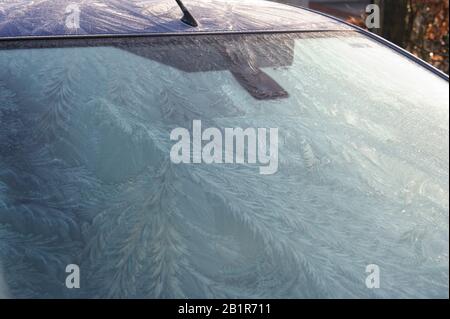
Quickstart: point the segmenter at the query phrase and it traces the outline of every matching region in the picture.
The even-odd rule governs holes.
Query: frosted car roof
[[[183,2],[198,22],[198,27],[192,27],[180,21],[182,14],[175,0],[132,0],[128,1],[116,0],[62,0],[58,1],[46,0],[35,1],[31,2],[27,0],[14,0],[0,3],[0,38],[13,37],[79,35],[131,34],[154,33],[213,32],[293,31],[347,30],[352,28],[337,21],[303,9],[272,2],[259,0],[245,0],[241,1],[231,0],[187,0]],[[79,13],[79,28],[67,28],[67,19],[74,7]]]

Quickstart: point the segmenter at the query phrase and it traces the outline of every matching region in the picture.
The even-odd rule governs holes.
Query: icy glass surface
[[[344,298],[448,298],[449,180],[449,83],[387,48],[357,34],[312,34],[180,37],[133,40],[121,39],[113,43],[33,42],[0,46],[0,296],[21,297],[120,297],[169,298],[173,297]],[[194,119],[201,120],[204,127],[279,128],[279,169],[275,175],[260,175],[255,165],[225,164],[174,164],[169,159],[171,129],[178,127],[190,128]],[[243,56],[250,65],[256,66],[263,57],[267,61],[260,67],[290,95],[286,99],[256,100],[236,79],[223,59],[213,59],[223,50]],[[81,288],[66,289],[66,265],[80,265]],[[366,288],[366,265],[377,264],[380,270],[380,289]],[[245,49],[252,45],[265,48],[264,57]],[[280,40],[294,49],[280,49]],[[203,49],[195,54],[192,47]]]

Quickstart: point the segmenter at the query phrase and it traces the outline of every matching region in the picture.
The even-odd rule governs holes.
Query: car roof
[[[192,27],[180,21],[182,13],[175,0],[43,0],[30,1],[26,0],[13,0],[0,3],[0,38],[20,37],[82,35],[97,35],[163,33],[222,32],[313,31],[347,30],[351,28],[345,24],[335,20],[304,9],[262,0],[183,0],[184,4],[198,22],[198,27]],[[79,11],[79,29],[69,28],[66,22],[73,17]]]

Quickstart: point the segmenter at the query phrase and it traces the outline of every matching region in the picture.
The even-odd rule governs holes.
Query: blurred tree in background
[[[381,10],[381,28],[372,31],[404,48],[448,74],[449,72],[449,0],[375,0],[374,3],[379,5]]]
[[[278,2],[304,6],[333,15],[366,29],[365,21],[367,16],[364,9],[370,3],[379,5],[381,13],[381,28],[370,30],[387,39],[412,53],[443,71],[449,75],[449,0],[271,0]]]

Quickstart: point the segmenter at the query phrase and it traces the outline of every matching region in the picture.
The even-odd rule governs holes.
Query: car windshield
[[[206,35],[121,38],[0,41],[0,296],[28,297],[261,298],[348,298],[429,297],[448,298],[449,178],[449,82],[398,53],[357,32],[339,32]],[[370,289],[367,280],[372,268],[380,271],[380,289]],[[79,269],[79,289],[70,289],[69,269]]]

